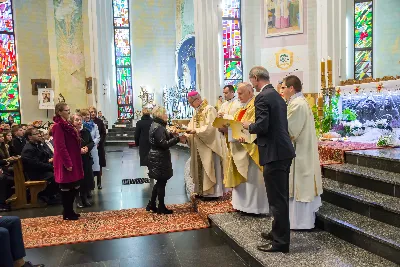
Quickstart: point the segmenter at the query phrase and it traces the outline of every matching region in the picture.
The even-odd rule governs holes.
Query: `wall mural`
[[[193,110],[190,106],[187,100],[187,93],[196,89],[196,69],[195,46],[194,23],[194,7],[193,0],[177,0],[176,23],[176,28],[177,34],[176,61],[175,86],[166,86],[163,90],[163,102],[168,114],[171,119],[177,119],[192,118]]]
[[[303,33],[303,0],[264,0],[265,5],[264,6],[266,20],[265,35],[267,37],[272,37],[276,36],[296,34]]]
[[[12,0],[7,0],[0,3],[0,81],[0,113],[1,121],[8,121],[8,117],[11,115],[16,123],[20,123],[21,119],[20,109],[17,64],[14,27],[12,4]]]
[[[84,48],[83,31],[82,8],[82,0],[53,0],[54,6],[55,31],[56,39],[59,81],[59,86],[58,91],[66,95],[67,100],[74,94],[74,100],[82,102],[78,103],[72,103],[70,104],[82,105],[86,104],[86,98],[76,97],[77,91],[79,91],[86,97],[86,84],[85,65]]]

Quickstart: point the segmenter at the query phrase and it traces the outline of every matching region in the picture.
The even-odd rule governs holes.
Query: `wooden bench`
[[[6,203],[11,203],[12,209],[23,209],[28,208],[43,207],[43,204],[38,203],[38,194],[45,189],[47,185],[47,181],[25,181],[25,178],[23,169],[22,160],[20,159],[14,163],[14,173],[15,193],[10,198],[6,200]],[[30,192],[31,200],[28,204],[27,198],[27,188]]]

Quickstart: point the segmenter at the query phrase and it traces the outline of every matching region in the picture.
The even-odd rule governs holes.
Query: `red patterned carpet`
[[[344,162],[345,151],[376,149],[380,148],[375,145],[370,143],[353,142],[345,141],[347,142],[329,141],[321,141],[318,145],[319,156],[321,165],[336,164],[340,164]]]
[[[61,216],[56,216],[32,218],[22,220],[23,235],[26,248],[33,248],[96,241],[131,237],[201,229],[209,227],[208,215],[217,213],[233,211],[230,202],[230,194],[220,200],[205,202],[196,200],[195,202],[175,205],[168,205],[169,208],[174,210],[174,214],[170,215],[160,215],[146,211],[142,208],[99,212],[81,213],[81,218],[76,221],[63,221]],[[197,208],[198,212],[195,211],[194,206]]]
[[[80,219],[76,221],[63,221],[61,216],[57,216],[23,219],[22,224],[25,247],[30,248],[96,241],[156,234],[207,228],[208,224],[203,220],[199,214],[194,211],[192,203],[186,203],[177,205],[169,205],[168,207],[174,210],[174,214],[170,215],[160,215],[153,213],[147,212],[143,208],[111,211],[82,213]]]

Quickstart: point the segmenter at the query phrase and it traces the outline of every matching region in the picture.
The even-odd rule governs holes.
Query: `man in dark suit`
[[[135,144],[139,147],[140,165],[141,166],[148,166],[148,155],[151,147],[149,139],[149,131],[153,120],[150,115],[151,109],[150,111],[150,107],[147,107],[142,109],[143,116],[141,118],[136,124],[135,133],[134,138],[135,136]]]
[[[250,134],[257,134],[256,142],[258,146],[259,150],[260,165],[263,166],[263,173],[270,209],[274,218],[272,225],[272,229],[270,233],[261,233],[262,237],[272,242],[258,247],[259,250],[266,252],[281,252],[285,253],[289,252],[290,236],[289,207],[289,178],[290,168],[292,160],[295,156],[295,152],[288,131],[287,106],[284,100],[269,82],[269,72],[264,68],[260,66],[251,69],[249,76],[250,81],[259,93],[256,97],[255,102],[255,108],[256,118],[255,123],[243,122],[243,127],[249,130]]]

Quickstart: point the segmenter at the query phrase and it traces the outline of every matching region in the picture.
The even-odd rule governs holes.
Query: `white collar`
[[[299,92],[291,96],[289,100],[288,99],[288,104],[295,99],[299,97],[302,97],[303,95],[303,93],[301,92]]]

